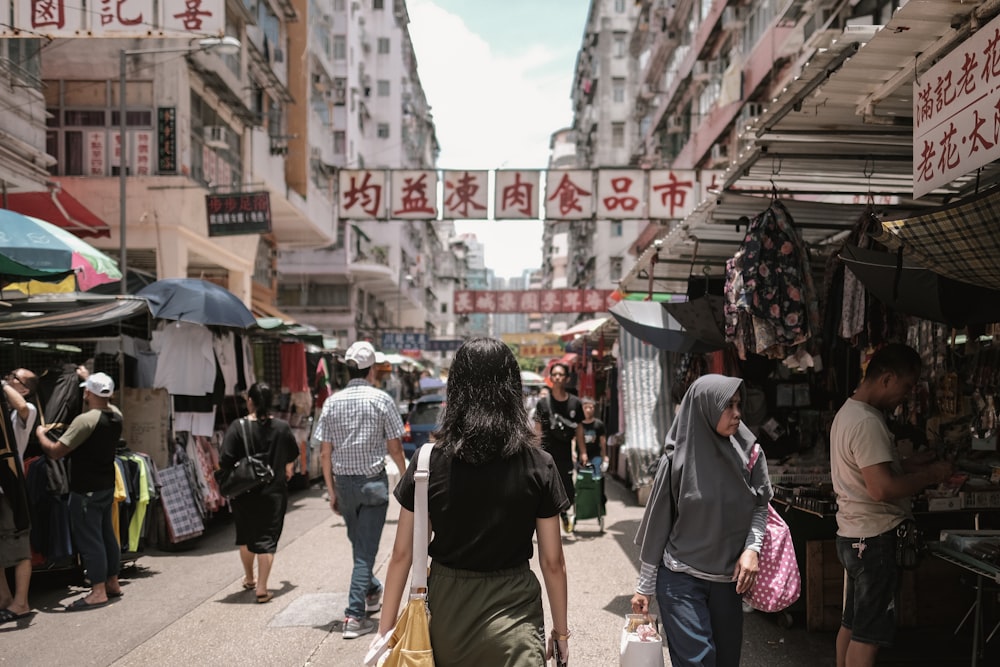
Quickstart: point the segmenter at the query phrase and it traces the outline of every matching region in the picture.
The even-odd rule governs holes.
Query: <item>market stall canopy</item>
[[[688,352],[701,353],[720,349],[723,345],[709,343],[700,340],[683,328],[667,311],[661,303],[650,301],[620,301],[609,310],[624,331],[657,348],[674,352]]]
[[[699,340],[705,343],[722,347],[726,345],[725,330],[724,297],[713,295],[708,295],[686,302],[667,302],[662,305],[677,321],[686,331]]]
[[[276,317],[261,317],[256,320],[257,327],[263,332],[274,334],[280,337],[294,338],[307,344],[322,348],[324,344],[324,337],[321,331],[313,326],[288,322]]]
[[[558,333],[559,337],[565,341],[571,341],[579,336],[586,336],[591,334],[603,324],[608,318],[595,318],[582,321],[563,331]]]
[[[244,329],[254,326],[257,322],[252,313],[241,300],[225,288],[204,280],[192,278],[161,279],[140,290],[137,295],[148,300],[153,316],[161,319],[191,322],[209,326],[217,326]]]
[[[954,280],[1000,290],[1000,227],[997,223],[1000,218],[1000,186],[956,204],[935,209],[914,217],[883,221],[883,234],[877,239],[892,250],[902,248],[904,256],[911,259],[918,265]]]
[[[530,387],[540,387],[545,385],[545,379],[540,374],[529,371],[520,371],[522,385]]]
[[[958,281],[921,266],[904,257],[900,265],[897,254],[864,249],[846,245],[839,256],[875,298],[894,310],[909,315],[960,327],[969,324],[1000,322],[1000,291]]]
[[[105,254],[74,235],[50,223],[6,209],[0,209],[0,275],[8,282],[13,282],[17,279],[59,279],[69,274],[75,274],[78,289],[84,291],[101,284],[118,280],[121,276],[115,262]],[[18,265],[31,269],[31,274],[17,273]]]
[[[110,228],[105,222],[70,194],[58,187],[45,192],[8,193],[6,197],[6,209],[47,221],[81,238],[110,237]]]
[[[145,339],[149,338],[151,327],[151,317],[147,300],[140,298],[73,293],[65,294],[35,296],[15,301],[8,306],[0,307],[0,338],[32,340],[46,339],[55,340],[78,340],[82,338],[112,338],[123,334]]]

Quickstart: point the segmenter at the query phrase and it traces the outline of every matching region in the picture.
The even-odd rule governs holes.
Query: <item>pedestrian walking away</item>
[[[242,585],[245,590],[255,590],[257,603],[265,603],[273,599],[267,585],[282,530],[288,502],[287,481],[294,472],[294,464],[299,452],[297,444],[288,423],[270,415],[273,396],[269,385],[255,382],[245,394],[248,416],[232,423],[225,434],[220,453],[220,470],[230,469],[248,453],[267,462],[275,474],[270,483],[230,499],[236,530],[236,540],[244,573]],[[255,561],[258,570],[254,576]]]
[[[769,500],[773,497],[764,455],[749,467],[756,438],[740,418],[742,379],[710,374],[696,379],[687,391],[666,437],[666,445],[636,537],[640,550],[641,567],[632,601],[633,613],[648,614],[650,596],[655,593],[673,667],[739,667],[743,624],[742,595],[752,589],[758,570],[758,559],[766,527]]]
[[[46,426],[40,425],[35,429],[40,445],[46,455],[55,459],[66,457],[70,459],[69,504],[71,533],[91,585],[90,593],[66,606],[66,611],[82,611],[101,607],[122,594],[118,576],[120,568],[120,548],[115,527],[112,521],[112,510],[116,477],[114,459],[122,435],[122,412],[109,402],[115,387],[114,381],[105,373],[90,374],[81,366],[77,371],[83,379],[85,411],[74,419],[57,441],[50,438]]]
[[[31,401],[37,389],[38,378],[32,371],[19,367],[0,380],[0,403],[1,419],[9,416],[11,429],[3,428],[4,441],[0,445],[0,624],[16,621],[31,615],[28,594],[32,570],[30,546],[30,524],[23,470],[23,460],[37,416],[37,408]],[[14,590],[10,589],[6,575],[6,569],[13,569]]]
[[[350,379],[346,387],[325,400],[317,428],[317,437],[321,442],[321,463],[331,509],[344,518],[352,548],[354,561],[343,628],[343,638],[352,639],[375,630],[376,624],[365,615],[381,608],[382,583],[374,576],[373,570],[389,504],[388,476],[384,466],[387,453],[400,471],[406,468],[401,441],[404,428],[395,403],[389,395],[371,385],[374,377],[376,354],[370,342],[358,341],[350,346],[344,356]]]
[[[558,517],[570,505],[552,457],[540,448],[523,403],[520,371],[512,352],[503,342],[487,338],[471,338],[457,351],[449,373],[447,406],[430,461],[428,504],[433,537],[427,549],[432,560],[426,598],[431,612],[430,634],[436,667],[504,665],[508,667],[539,667],[556,652],[568,661],[567,581]],[[394,491],[401,507],[392,554],[389,562],[379,636],[392,631],[412,561],[416,463],[414,459]],[[528,565],[533,553],[533,537],[537,538],[540,567],[553,619],[547,645],[540,584]]]
[[[915,350],[903,344],[889,344],[876,352],[870,360],[863,381],[837,413],[832,424],[830,437],[832,482],[837,498],[837,554],[846,571],[843,615],[836,643],[837,667],[867,667],[874,665],[880,647],[891,646],[895,633],[901,568],[896,564],[898,526],[912,518],[910,497],[928,486],[947,480],[952,474],[951,463],[936,460],[932,452],[923,452],[901,461],[892,435],[885,421],[884,412],[894,410],[912,392],[920,376],[921,358]]]
[[[560,361],[551,366],[549,373],[552,384],[551,393],[536,404],[534,417],[536,430],[541,436],[542,448],[551,455],[558,470],[571,506],[575,499],[573,472],[577,453],[583,450],[584,430],[580,423],[584,415],[581,401],[576,396],[569,394],[565,387],[569,377],[569,368]],[[568,509],[561,514],[564,532],[569,533],[573,531],[573,518]]]

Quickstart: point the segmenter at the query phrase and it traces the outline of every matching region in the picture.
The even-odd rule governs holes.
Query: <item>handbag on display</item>
[[[408,602],[397,620],[393,630],[374,642],[365,657],[365,666],[378,665],[384,667],[435,667],[429,632],[430,616],[426,601],[427,591],[428,529],[429,520],[428,499],[428,483],[430,471],[430,458],[434,443],[427,443],[421,447],[417,455],[417,468],[415,472],[413,545],[410,594]]]
[[[270,465],[261,458],[251,455],[249,443],[249,430],[245,419],[240,419],[246,456],[238,460],[232,468],[227,470],[221,469],[214,472],[219,486],[220,493],[230,499],[271,483],[274,479],[274,473]]]
[[[759,568],[756,579],[752,587],[744,596],[744,600],[755,610],[772,613],[783,610],[791,605],[799,598],[801,591],[801,580],[790,529],[772,505],[768,504],[767,524],[759,557]],[[760,445],[755,443],[748,468],[752,470],[760,454]]]

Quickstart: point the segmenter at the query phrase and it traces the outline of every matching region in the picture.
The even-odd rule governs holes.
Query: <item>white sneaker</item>
[[[377,592],[366,596],[365,605],[365,612],[369,614],[377,612],[381,609],[382,603],[382,591],[381,589]]]
[[[367,618],[357,619],[350,617],[345,617],[343,625],[343,631],[342,635],[344,639],[353,639],[372,632],[377,628],[376,623],[372,620]]]

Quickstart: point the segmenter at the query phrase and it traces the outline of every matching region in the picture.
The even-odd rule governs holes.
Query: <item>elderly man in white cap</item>
[[[105,606],[111,598],[122,596],[118,575],[120,568],[120,550],[112,520],[112,510],[115,482],[115,453],[122,435],[122,412],[109,403],[115,387],[114,381],[105,373],[88,374],[85,369],[78,369],[83,381],[85,411],[74,419],[64,433],[55,441],[50,438],[45,427],[39,426],[35,431],[44,454],[54,459],[68,457],[71,462],[69,505],[71,532],[92,587],[90,593],[66,606],[66,611],[83,611]]]
[[[352,545],[354,562],[343,628],[343,638],[350,639],[372,632],[378,626],[365,615],[381,608],[382,583],[372,573],[389,503],[389,491],[385,460],[387,452],[401,472],[406,469],[401,440],[404,428],[395,403],[389,395],[371,385],[376,365],[376,351],[370,343],[358,340],[347,349],[345,360],[350,379],[346,387],[326,400],[317,427],[317,438],[322,442],[321,459],[323,472],[332,510],[343,516]]]

